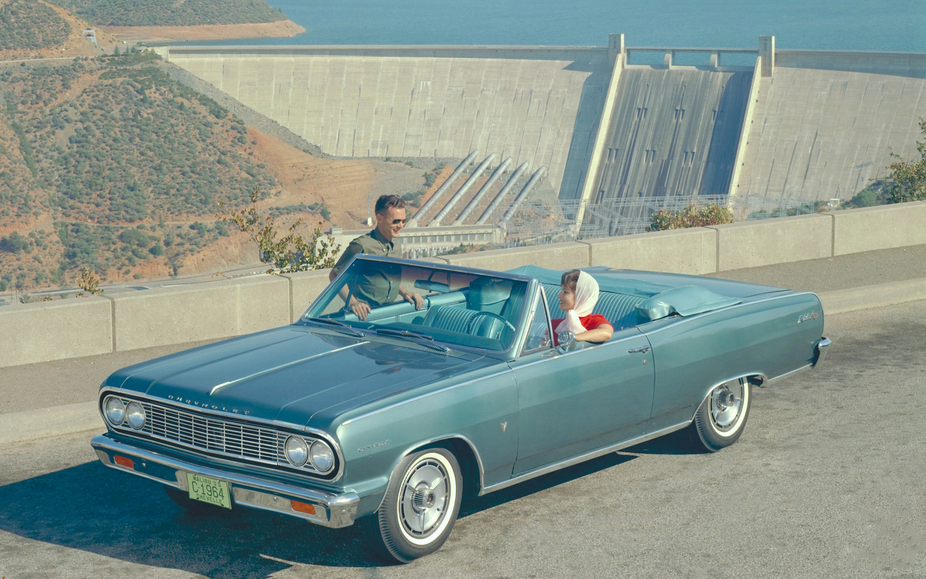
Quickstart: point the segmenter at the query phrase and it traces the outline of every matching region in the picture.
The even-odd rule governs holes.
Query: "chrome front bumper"
[[[303,488],[200,466],[116,441],[104,434],[93,438],[91,444],[103,464],[111,468],[141,476],[188,492],[186,473],[197,474],[229,483],[234,505],[270,511],[297,517],[330,528],[340,528],[352,525],[355,521],[359,497],[354,493],[337,494]],[[314,506],[315,514],[294,510],[291,503],[292,499]],[[132,467],[117,464],[113,458],[117,455],[132,460]]]

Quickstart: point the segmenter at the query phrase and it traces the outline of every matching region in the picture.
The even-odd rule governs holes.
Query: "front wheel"
[[[407,456],[399,463],[390,479],[381,508],[371,517],[370,525],[374,536],[387,553],[400,562],[408,562],[436,551],[442,546],[452,531],[461,503],[462,479],[459,463],[451,452],[443,448],[431,448]]]
[[[714,388],[704,400],[695,415],[691,428],[692,440],[711,452],[715,452],[734,443],[741,436],[749,413],[751,399],[749,382],[742,378],[738,380],[729,381]]]

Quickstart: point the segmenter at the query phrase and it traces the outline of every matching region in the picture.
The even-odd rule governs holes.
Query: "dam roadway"
[[[171,502],[156,483],[108,470],[97,461],[88,443],[93,431],[1,446],[0,455],[0,575],[8,578],[130,576],[134,577],[285,578],[333,577],[338,578],[432,576],[448,577],[668,577],[718,578],[921,577],[926,575],[926,530],[923,526],[926,501],[923,415],[926,410],[921,338],[926,332],[926,301],[828,316],[826,333],[835,343],[822,368],[754,390],[752,411],[742,439],[717,454],[691,454],[674,438],[659,439],[479,498],[465,500],[455,529],[441,551],[405,566],[388,565],[371,558],[359,527],[331,530],[276,515],[244,510],[202,518],[187,515]]]
[[[926,502],[923,415],[926,410],[922,340],[926,327],[926,245],[726,272],[717,276],[819,291],[825,303],[841,291],[854,296],[842,308],[864,308],[900,286],[920,288],[906,297],[920,301],[826,315],[826,335],[835,342],[822,367],[754,390],[754,405],[743,437],[729,449],[710,455],[689,453],[676,437],[663,438],[464,503],[459,521],[442,551],[406,566],[385,565],[369,556],[359,527],[332,531],[295,520],[247,510],[208,518],[190,517],[169,501],[158,484],[108,470],[97,461],[87,441],[103,429],[98,414],[88,431],[70,432],[44,417],[88,405],[92,414],[98,382],[115,368],[187,346],[157,348],[5,368],[0,390],[0,577],[93,577],[109,574],[148,577],[404,577],[411,573],[458,577],[487,576],[526,577],[808,577],[918,577],[926,574],[926,530],[922,525]],[[45,420],[44,438],[12,442],[11,431]]]

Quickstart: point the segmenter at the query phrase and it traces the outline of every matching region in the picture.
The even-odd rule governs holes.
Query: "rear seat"
[[[647,298],[633,295],[606,292],[601,291],[599,295],[599,299],[592,313],[604,316],[614,329],[618,330],[634,326],[647,321],[639,316],[635,308]],[[552,318],[564,318],[566,314],[559,307],[558,296],[560,292],[560,286],[553,284],[543,284],[544,289]]]

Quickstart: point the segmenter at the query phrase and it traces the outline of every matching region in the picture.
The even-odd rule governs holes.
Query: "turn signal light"
[[[294,511],[300,512],[312,515],[315,515],[315,509],[314,505],[309,504],[294,500],[291,500],[291,506]]]
[[[118,465],[129,468],[134,469],[134,464],[132,460],[126,457],[115,455],[114,458],[114,462]]]

